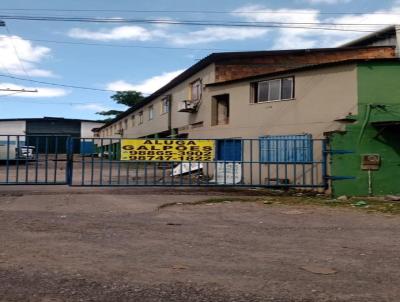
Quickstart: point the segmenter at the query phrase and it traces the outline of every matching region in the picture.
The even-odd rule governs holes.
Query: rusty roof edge
[[[387,58],[365,59],[351,59],[324,63],[308,65],[303,66],[289,69],[285,69],[280,71],[275,71],[273,72],[260,74],[237,79],[230,80],[222,82],[211,83],[206,85],[206,87],[213,87],[227,85],[244,81],[254,80],[259,78],[268,77],[301,71],[309,70],[319,68],[323,68],[333,66],[343,65],[362,62],[377,61],[396,61],[400,62],[399,58],[394,57],[392,58]]]

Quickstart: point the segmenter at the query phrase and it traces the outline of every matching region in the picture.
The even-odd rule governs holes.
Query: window
[[[134,127],[135,125],[135,115],[132,115],[131,118],[131,126]]]
[[[229,117],[230,113],[229,102],[229,94],[225,94],[221,95],[213,96],[212,101],[211,120],[211,124],[212,126],[229,124]]]
[[[260,161],[263,162],[276,163],[280,162],[291,163],[297,163],[312,162],[313,158],[313,147],[312,136],[308,134],[303,135],[274,136],[266,136],[260,138]]]
[[[125,119],[124,122],[124,128],[125,130],[128,129],[128,119]]]
[[[154,108],[152,104],[150,107],[149,105],[149,120],[152,120],[154,117]]]
[[[200,79],[199,79],[192,83],[191,84],[191,99],[192,101],[196,101],[201,99],[202,91],[202,84]]]
[[[255,103],[268,102],[293,99],[294,97],[294,77],[288,77],[286,78],[278,79],[256,82],[251,84],[252,92],[252,102]]]
[[[167,96],[163,98],[161,102],[162,102],[162,107],[161,114],[164,114],[169,112],[170,110],[170,96]]]
[[[138,113],[139,117],[139,124],[143,124],[143,111],[141,111]]]

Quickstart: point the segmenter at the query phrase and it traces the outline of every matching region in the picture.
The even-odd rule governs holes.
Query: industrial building
[[[41,118],[27,118],[5,119],[0,119],[0,144],[5,145],[16,144],[30,146],[34,146],[38,148],[37,152],[42,153],[46,152],[53,153],[56,151],[60,153],[66,153],[66,143],[67,137],[80,137],[93,138],[93,128],[101,127],[105,123],[89,120],[75,119],[71,119],[55,117],[45,117]],[[93,149],[89,141],[85,144],[82,143],[73,147],[75,153],[86,153]]]

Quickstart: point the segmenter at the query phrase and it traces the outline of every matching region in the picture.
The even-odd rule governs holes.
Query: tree
[[[131,107],[137,104],[142,101],[144,97],[141,92],[135,91],[119,91],[110,97],[118,104],[121,104],[126,106]],[[124,112],[125,111],[113,110],[107,110],[109,111],[105,111],[97,112],[97,114],[109,117],[104,121],[108,121],[110,120],[114,117]]]

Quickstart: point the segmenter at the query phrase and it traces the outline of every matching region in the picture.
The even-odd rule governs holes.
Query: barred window
[[[313,158],[313,144],[312,137],[309,133],[304,135],[273,136],[265,136],[260,138],[260,162],[277,163],[281,162],[286,163],[299,163],[312,162]]]

